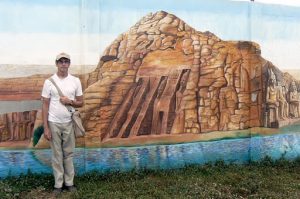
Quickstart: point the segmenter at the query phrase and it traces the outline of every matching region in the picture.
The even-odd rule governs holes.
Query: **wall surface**
[[[146,3],[133,0],[125,3],[120,0],[108,1],[85,0],[49,1],[39,2],[31,0],[26,3],[17,0],[0,2],[0,41],[1,45],[0,72],[0,177],[25,173],[29,170],[33,172],[51,172],[51,150],[48,143],[42,135],[37,144],[33,144],[42,125],[40,95],[45,80],[56,72],[55,55],[64,51],[71,55],[70,73],[80,78],[84,92],[84,105],[80,110],[86,131],[86,136],[76,140],[75,161],[76,172],[82,173],[96,169],[102,172],[117,170],[126,171],[133,169],[164,169],[177,168],[192,164],[201,164],[222,160],[228,163],[246,164],[250,161],[258,161],[265,157],[294,159],[298,157],[300,152],[299,136],[300,126],[300,83],[298,75],[300,60],[297,54],[299,50],[300,20],[299,7],[222,0],[206,1],[199,0],[177,1],[169,0],[162,2],[156,0]]]

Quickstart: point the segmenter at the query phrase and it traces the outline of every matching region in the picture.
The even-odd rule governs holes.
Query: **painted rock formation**
[[[37,111],[26,111],[24,112],[18,112],[3,114],[0,115],[0,142],[10,141],[14,141],[29,140],[32,138],[32,135],[36,119],[36,115]]]
[[[0,79],[0,101],[5,101],[5,100],[9,101],[34,100],[40,100],[41,96],[41,92],[45,79],[49,78],[51,75],[49,74],[47,75],[33,75],[28,77],[14,78],[4,78]],[[83,74],[79,75],[75,75],[81,79],[83,89],[85,88],[87,84],[86,79],[86,74]]]
[[[0,99],[3,100],[12,100],[16,101],[21,100],[36,100],[40,99],[41,93],[41,89],[43,85],[45,79],[49,77],[51,75],[33,75],[35,76],[20,78],[6,78],[0,79]]]
[[[264,78],[263,79],[263,107],[262,105],[264,126],[265,127],[277,128],[282,126],[291,124],[297,121],[300,116],[300,105],[299,107],[300,99],[300,95],[299,88],[300,82],[287,73],[283,73],[277,68],[269,62],[268,62],[263,69]]]
[[[127,32],[120,35],[105,51],[95,71],[89,74],[87,82],[87,88],[84,93],[85,103],[83,109],[88,138],[92,142],[96,143],[107,139],[120,138],[131,138],[144,135],[183,134],[194,134],[215,131],[235,130],[264,125],[264,117],[266,110],[264,93],[267,88],[268,68],[273,68],[277,70],[272,64],[261,57],[260,48],[256,43],[244,41],[223,41],[210,32],[203,32],[197,31],[175,16],[162,11],[147,15],[138,22]]]

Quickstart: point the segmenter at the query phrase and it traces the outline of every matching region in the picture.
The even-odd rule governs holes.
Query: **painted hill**
[[[268,81],[268,70],[274,70],[277,76],[283,81],[283,74],[271,63],[261,57],[259,44],[246,41],[223,41],[212,33],[197,31],[175,16],[163,11],[154,14],[150,14],[144,17],[126,32],[120,35],[105,51],[95,71],[89,74],[88,86],[84,94],[85,104],[82,110],[84,114],[86,127],[89,141],[95,144],[110,139],[133,138],[139,136],[148,136],[168,134],[195,134],[213,131],[235,130],[264,125],[265,99],[265,94]],[[284,83],[289,84],[293,78]]]

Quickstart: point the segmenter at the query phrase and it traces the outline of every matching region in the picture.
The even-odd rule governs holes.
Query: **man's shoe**
[[[65,189],[69,192],[73,192],[77,191],[77,188],[73,185],[71,186],[65,186]]]
[[[54,188],[53,193],[53,194],[58,195],[61,193],[62,193],[62,188]]]

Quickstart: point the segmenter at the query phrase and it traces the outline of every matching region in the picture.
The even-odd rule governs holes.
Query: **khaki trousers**
[[[74,151],[75,145],[75,139],[73,127],[73,122],[65,123],[59,123],[49,122],[49,127],[51,131],[52,139],[50,143],[52,151],[52,167],[55,180],[54,188],[61,188],[65,183],[65,186],[72,186],[75,173],[74,171],[73,158]]]

